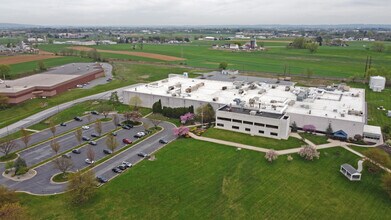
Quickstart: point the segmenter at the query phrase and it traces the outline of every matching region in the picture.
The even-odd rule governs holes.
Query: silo
[[[370,76],[370,81],[369,85],[372,90],[376,92],[382,92],[380,91],[384,90],[386,82],[386,78],[381,76],[372,76],[371,78]]]

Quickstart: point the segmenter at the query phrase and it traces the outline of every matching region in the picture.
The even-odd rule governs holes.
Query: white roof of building
[[[378,134],[380,135],[382,134],[381,129],[379,126],[364,125],[363,132],[364,133],[374,134]]]
[[[127,89],[134,92],[171,97],[173,96],[180,97],[185,99],[219,103],[236,105],[235,99],[240,99],[242,107],[258,109],[264,112],[279,113],[293,113],[323,117],[334,118],[351,121],[364,122],[365,112],[365,90],[353,88],[346,92],[341,91],[336,89],[328,88],[329,92],[325,88],[303,87],[298,87],[274,84],[268,84],[261,82],[246,83],[240,82],[230,82],[201,79],[194,79],[175,76],[167,79]],[[308,92],[308,97],[303,101],[296,101],[298,92]],[[193,87],[201,83],[205,84],[197,89],[189,93],[185,92],[187,88]],[[254,98],[254,104],[250,105],[249,100]],[[354,111],[358,114],[348,114],[349,111]],[[236,85],[242,85],[240,90]],[[288,86],[290,91],[285,91]],[[171,91],[168,87],[174,87]],[[225,90],[221,89],[226,86]],[[243,93],[239,94],[242,89]],[[217,97],[216,101],[212,100]]]

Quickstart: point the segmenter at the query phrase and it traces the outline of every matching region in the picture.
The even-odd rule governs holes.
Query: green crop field
[[[264,148],[269,149],[280,150],[294,148],[298,148],[305,144],[304,142],[296,138],[291,137],[287,140],[280,140],[269,138],[257,136],[252,136],[248,134],[231,131],[214,128],[209,128],[202,136],[206,137],[233,142],[239,143],[252,146]]]
[[[364,171],[361,182],[351,182],[339,173],[339,166],[344,163],[356,164],[358,157],[341,148],[333,148],[321,151],[320,160],[306,161],[293,154],[293,161],[287,161],[286,156],[281,156],[271,164],[264,159],[264,154],[252,151],[237,151],[233,148],[191,139],[180,139],[168,145],[157,153],[155,161],[143,161],[100,188],[95,196],[87,204],[75,206],[68,203],[67,194],[41,197],[24,194],[20,194],[21,202],[33,219],[384,219],[391,215],[390,200],[381,188],[379,176]]]
[[[63,65],[71,63],[84,62],[91,62],[92,60],[87,58],[73,57],[68,56],[70,57],[63,57],[53,58],[45,60],[42,60],[42,61],[48,69],[49,68]],[[32,62],[27,62],[15,64],[10,65],[11,69],[11,75],[12,77],[16,77],[21,74],[33,72],[38,69],[38,62],[40,61],[30,61]]]

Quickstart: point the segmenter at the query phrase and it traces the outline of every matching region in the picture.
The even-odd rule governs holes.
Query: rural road
[[[56,114],[61,111],[73,106],[75,104],[90,100],[103,99],[108,99],[113,91],[117,91],[121,101],[122,91],[129,88],[139,85],[137,84],[132,85],[96,94],[78,99],[52,107],[30,116],[26,118],[15,123],[0,129],[0,137],[3,137],[9,134],[16,132],[22,128],[26,128],[43,120],[51,116]],[[110,72],[111,76],[112,69],[112,65],[105,63],[103,63],[103,67],[106,72]]]

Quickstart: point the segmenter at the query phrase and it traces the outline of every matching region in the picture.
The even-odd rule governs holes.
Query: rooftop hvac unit
[[[252,111],[251,110],[249,114],[252,115],[256,115],[257,111],[253,110]]]
[[[213,100],[214,101],[218,101],[218,97],[214,97]]]
[[[286,86],[285,89],[285,91],[290,91],[290,87],[288,86]]]
[[[173,86],[170,86],[169,85],[168,90],[172,90],[176,87]]]
[[[295,100],[290,100],[288,103],[289,106],[293,106],[295,104]]]
[[[175,84],[175,87],[180,88],[181,86],[181,82],[180,84],[179,82]]]
[[[259,90],[258,94],[262,94],[266,92],[266,90],[264,89],[260,89],[260,92]]]
[[[227,86],[223,86],[222,89],[223,90],[227,90]]]

